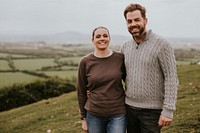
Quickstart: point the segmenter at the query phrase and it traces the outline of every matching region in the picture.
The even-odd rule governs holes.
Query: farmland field
[[[4,58],[8,56],[12,56],[16,58],[23,58],[30,57],[26,55],[14,54],[4,53],[0,53],[0,58]]]
[[[197,62],[199,60],[197,59],[193,58],[195,59],[190,59],[180,60],[176,61],[176,64],[179,65],[189,65],[194,62]]]
[[[33,81],[40,78],[33,76],[21,73],[22,72],[11,73],[13,72],[7,72],[5,73],[0,73],[0,88],[5,86],[9,86],[14,84],[15,83],[28,83]]]
[[[61,78],[66,78],[70,79],[72,77],[76,77],[77,73],[77,66],[62,66],[57,69],[61,69],[59,70],[54,70],[42,71],[40,70],[44,67],[53,67],[58,65],[55,61],[56,57],[40,58],[35,56],[19,54],[12,54],[0,53],[0,57],[3,58],[7,58],[5,57],[9,56],[13,57],[12,61],[16,69],[23,71],[24,70],[32,71],[36,73],[42,73],[50,77],[57,76]],[[18,72],[13,73],[9,72],[8,73],[4,72],[2,73],[0,73],[0,79],[1,83],[0,87],[11,85],[14,83],[20,83],[24,81],[25,82],[34,80],[40,77],[38,77],[31,75],[29,75]],[[61,57],[59,57],[58,55],[58,61],[63,62],[69,61],[77,65],[82,57],[82,56]],[[178,67],[180,65],[188,65],[192,63],[190,62],[194,62],[198,60],[199,59],[195,59],[191,58],[190,59],[178,60],[177,63]],[[5,60],[0,60],[0,70],[12,70],[9,66],[7,61]],[[85,55],[89,53],[87,52],[86,52]],[[35,58],[30,58],[30,57],[34,57]]]
[[[35,70],[40,69],[45,66],[53,66],[57,64],[54,63],[54,59],[53,58],[49,58],[45,59],[41,58],[42,59],[22,59],[14,60],[14,63],[16,67],[20,70]]]
[[[0,70],[11,70],[9,66],[8,67],[8,62],[4,60],[0,60]]]
[[[64,71],[50,71],[42,72],[49,76],[54,77],[52,76],[57,76],[64,79],[66,78],[69,79],[73,77],[76,77],[77,73],[77,70],[68,70]]]
[[[64,57],[59,60],[62,61],[73,61],[75,63],[79,63],[79,62],[82,57],[78,56],[74,57]]]
[[[34,75],[31,75],[27,73],[23,73],[20,71],[29,71],[38,74],[44,74],[51,77],[57,76],[61,78],[68,79],[72,79],[70,78],[76,77],[77,70],[77,66],[82,56],[61,57],[59,56],[53,55],[49,57],[39,57],[42,55],[36,56],[38,55],[27,55],[23,55],[23,51],[22,52],[21,54],[1,53],[0,54],[0,59],[1,57],[0,64],[0,88],[17,83],[23,83],[31,82],[36,79],[41,79],[41,77],[38,77]],[[69,65],[58,66],[59,61],[60,63],[64,62],[64,63],[68,62],[71,63],[71,67],[69,63]],[[12,71],[14,67],[17,71]],[[74,48],[68,48],[70,51]],[[16,49],[19,50],[18,46]],[[20,49],[24,50],[23,49],[24,47]],[[11,67],[10,65],[12,65],[12,69]]]
[[[35,70],[40,69],[45,66],[48,65],[53,66],[51,65],[56,65],[53,61],[53,59],[49,59],[49,58],[47,59],[26,59],[16,60],[14,61],[18,69],[23,70],[27,70],[36,71],[37,74],[38,73],[43,73],[50,77],[57,76],[61,78],[66,78],[70,79],[72,77],[76,77],[77,75],[77,67],[71,66],[63,66],[61,71],[37,71]],[[18,72],[13,72],[15,73],[9,72],[2,72],[4,73],[0,73],[0,83],[1,81],[0,87],[11,85],[14,83],[19,83],[31,81],[40,78],[38,77],[37,77],[25,74]],[[11,70],[8,66],[7,62],[3,60],[0,60],[0,70]],[[78,62],[80,59],[80,57],[76,57],[72,58],[69,58],[68,60],[72,60],[73,59],[76,61],[73,61],[78,63]],[[189,62],[185,62],[181,61],[183,62],[177,62],[177,64],[182,65],[186,65],[190,64]],[[67,58],[63,59],[61,60],[66,60],[68,59]]]

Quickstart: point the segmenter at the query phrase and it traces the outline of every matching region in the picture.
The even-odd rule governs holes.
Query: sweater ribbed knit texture
[[[175,57],[172,49],[169,42],[155,34],[150,30],[149,30],[146,37],[145,41],[140,44],[137,49],[137,43],[133,40],[128,41],[122,46],[121,51],[125,57],[125,63],[127,75],[126,80],[126,98],[125,100],[128,105],[135,107],[149,109],[162,109],[161,114],[169,118],[173,118],[173,111],[175,110],[175,106],[177,93],[178,81],[177,77]]]

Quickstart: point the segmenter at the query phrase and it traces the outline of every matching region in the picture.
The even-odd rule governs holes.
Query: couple
[[[172,122],[173,114],[175,107],[177,92],[178,81],[176,73],[176,67],[174,53],[168,42],[164,39],[155,34],[150,30],[147,31],[146,27],[147,21],[145,8],[138,4],[129,4],[124,11],[124,16],[126,20],[128,30],[132,36],[134,38],[124,44],[121,49],[121,53],[113,51],[108,48],[110,40],[109,30],[104,27],[95,28],[92,34],[92,41],[95,47],[94,52],[82,58],[79,65],[78,76],[77,93],[80,110],[82,124],[82,128],[90,133],[126,133],[145,133],[149,132],[154,133],[160,133],[162,126],[167,126]],[[123,88],[122,80],[125,80],[125,92]],[[88,87],[90,92],[89,97],[87,94]]]

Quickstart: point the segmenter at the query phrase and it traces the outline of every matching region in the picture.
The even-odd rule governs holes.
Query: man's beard
[[[143,26],[142,28],[138,26],[136,27],[131,27],[131,30],[130,28],[129,32],[133,37],[137,37],[143,34],[141,33],[144,33],[145,29]],[[139,30],[139,32],[137,32],[133,33],[132,30],[134,28],[138,28]]]

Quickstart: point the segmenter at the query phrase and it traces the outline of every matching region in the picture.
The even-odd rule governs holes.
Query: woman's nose
[[[102,36],[101,35],[100,40],[103,40],[105,38]]]

